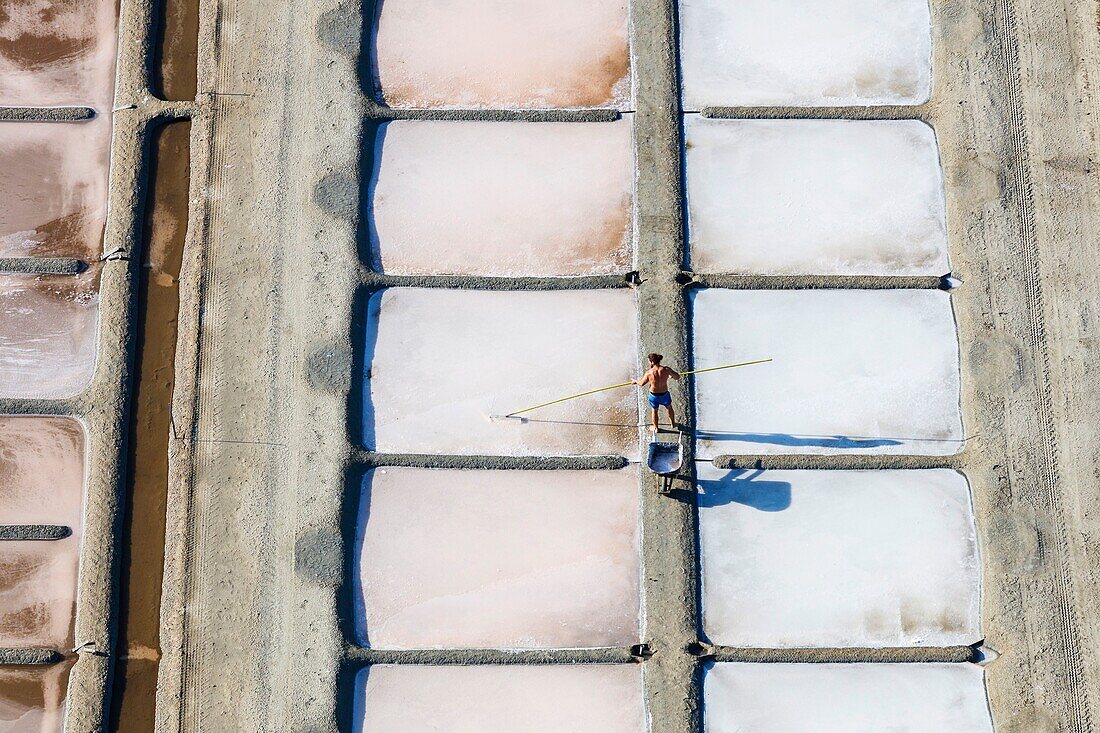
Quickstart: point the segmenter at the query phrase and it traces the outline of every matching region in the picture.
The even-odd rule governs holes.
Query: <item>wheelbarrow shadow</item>
[[[733,503],[741,504],[765,512],[776,512],[785,510],[790,507],[792,499],[792,484],[786,481],[760,480],[765,471],[761,469],[735,469],[727,471],[720,479],[697,479],[697,504],[700,509],[718,507]]]

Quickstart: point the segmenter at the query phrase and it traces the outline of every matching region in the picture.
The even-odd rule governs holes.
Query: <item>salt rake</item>
[[[523,408],[504,415],[490,415],[489,420],[518,419],[522,421],[526,418],[518,418],[521,414],[552,405],[597,393],[627,386],[636,386],[636,382],[632,380],[579,393]],[[697,374],[713,371],[771,362],[772,358],[763,359],[682,372],[681,376]]]

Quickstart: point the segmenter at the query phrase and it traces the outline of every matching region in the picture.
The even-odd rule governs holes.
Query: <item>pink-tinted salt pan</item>
[[[391,274],[476,274],[510,276],[533,275],[577,275],[619,272],[629,269],[633,259],[631,214],[634,173],[631,114],[611,123],[564,123],[400,121],[380,126],[375,148],[376,159],[369,214],[375,266]]]
[[[0,396],[26,398],[63,398],[77,395],[90,384],[96,361],[96,336],[99,304],[98,287],[99,268],[94,266],[79,276],[50,276],[0,275]]]
[[[639,640],[639,501],[637,471],[478,471],[393,468],[373,470],[364,484],[358,531],[357,628],[361,642],[376,648],[569,648],[631,645]]]
[[[0,733],[60,733],[63,729],[65,700],[67,693],[69,675],[75,660],[68,660],[46,667],[0,666]]]
[[[85,439],[83,427],[74,419],[57,417],[0,417],[0,520],[5,524],[51,524],[69,526],[73,532],[69,537],[55,541],[9,541],[0,543],[0,647],[48,647],[66,651],[72,647],[72,628],[82,527]]]
[[[116,0],[5,0],[0,7],[0,105],[23,106],[87,105],[107,114],[112,106],[117,40]]]
[[[105,117],[82,123],[12,123],[0,125],[0,257],[76,257],[88,261],[96,261],[100,254],[106,211],[110,137],[110,123]]]
[[[624,110],[628,105],[630,65],[626,0],[531,0],[503,3],[498,0],[380,0],[372,52],[376,90],[385,104],[398,107],[564,108],[616,106]]]
[[[378,665],[362,670],[357,677],[353,716],[354,733],[549,733],[643,733],[646,729],[641,665],[622,665],[458,666],[404,666]]]

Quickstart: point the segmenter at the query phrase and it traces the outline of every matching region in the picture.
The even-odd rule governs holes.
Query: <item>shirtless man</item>
[[[639,386],[649,385],[650,391],[648,397],[652,412],[652,432],[656,433],[659,428],[659,418],[658,411],[660,406],[666,407],[673,429],[676,425],[675,415],[672,405],[671,395],[668,391],[668,379],[680,381],[680,374],[673,369],[661,365],[663,355],[652,353],[647,356],[650,367],[642,377],[634,382]]]

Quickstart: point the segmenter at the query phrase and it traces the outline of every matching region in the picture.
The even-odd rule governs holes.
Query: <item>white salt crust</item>
[[[919,121],[781,120],[721,120],[690,116],[685,119],[687,195],[691,264],[694,271],[745,274],[942,275],[949,272],[943,183],[933,128]]]
[[[367,448],[383,452],[477,455],[610,455],[637,456],[638,416],[636,391],[626,386],[535,411],[520,419],[489,419],[541,402],[624,381],[638,374],[637,355],[638,323],[634,293],[627,289],[579,291],[490,291],[402,288],[378,292],[369,300],[366,365],[369,372],[363,434]]]
[[[839,453],[948,455],[960,451],[964,443],[960,405],[959,351],[949,294],[936,290],[852,290],[752,291],[705,289],[692,292],[694,368],[772,357],[774,362],[735,370],[707,373],[695,378],[698,457],[708,459],[724,454]]]
[[[968,483],[961,473],[949,470],[820,471],[808,470],[720,470],[704,462],[698,472],[704,627],[709,639],[718,644],[742,647],[879,647],[968,645],[980,640],[980,564]]]
[[[884,733],[994,733],[981,668],[970,664],[760,664],[726,663],[713,665],[706,673],[704,687],[706,733]]]
[[[813,106],[922,104],[928,100],[931,90],[931,21],[927,0],[709,0],[680,0],[681,60],[685,109],[698,110],[705,106]]]

